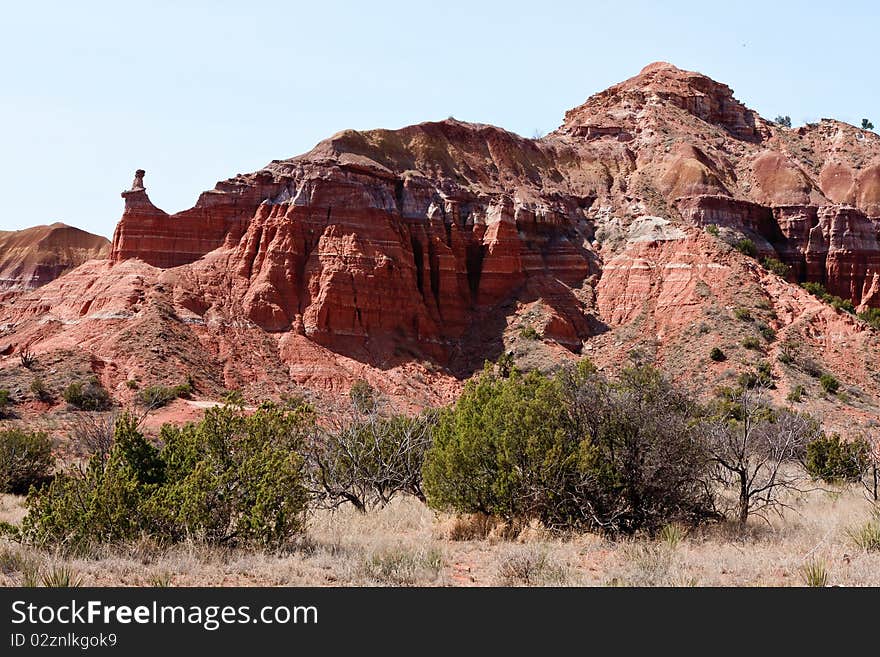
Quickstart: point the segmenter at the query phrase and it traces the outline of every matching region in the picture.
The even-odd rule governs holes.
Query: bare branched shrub
[[[807,444],[822,435],[818,424],[811,416],[787,410],[774,410],[761,389],[744,389],[729,392],[714,418],[706,423],[705,430],[708,451],[713,465],[712,478],[717,482],[736,491],[735,508],[724,511],[734,511],[738,520],[744,524],[752,513],[764,518],[767,511],[781,512],[787,506],[780,494],[787,490],[803,492],[808,478],[804,465]]]
[[[119,416],[118,412],[101,413],[97,412],[86,412],[75,415],[71,432],[71,440],[77,455],[84,457],[99,456],[103,462],[106,458],[113,444],[115,428]]]
[[[384,506],[397,494],[410,494],[424,502],[421,471],[426,451],[430,445],[434,414],[424,413],[413,418],[389,413],[383,404],[373,401],[369,395],[361,395],[348,416],[334,422],[319,434],[307,450],[307,455],[314,497],[319,506],[334,508],[346,502],[353,504],[360,511]]]

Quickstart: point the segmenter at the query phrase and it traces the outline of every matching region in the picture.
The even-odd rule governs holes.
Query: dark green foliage
[[[858,439],[850,442],[841,440],[839,435],[835,434],[829,437],[823,435],[807,445],[806,458],[806,465],[808,472],[814,477],[831,483],[859,481],[868,468],[870,459],[870,446],[866,440]]]
[[[314,425],[313,414],[306,408],[288,411],[266,404],[250,416],[231,406],[208,409],[202,422],[181,427],[166,425],[161,429],[162,449],[152,446],[139,431],[133,417],[124,414],[117,422],[114,443],[106,458],[94,455],[84,470],[58,474],[49,486],[30,494],[27,501],[29,512],[22,525],[22,537],[37,544],[68,546],[130,540],[145,534],[160,542],[176,542],[192,537],[214,544],[251,544],[280,548],[302,529],[307,495],[304,483],[304,462],[300,454],[304,440]]]
[[[753,336],[748,336],[743,340],[742,344],[746,349],[757,350],[761,349],[761,344],[757,338]]]
[[[874,125],[869,119],[865,118],[863,118],[861,124],[862,129],[865,130],[872,130],[874,129]]]
[[[92,411],[108,410],[112,405],[112,400],[108,392],[100,383],[96,377],[92,377],[87,382],[74,382],[67,386],[62,394],[65,401],[71,406],[79,410]]]
[[[722,350],[718,347],[713,347],[709,355],[710,359],[716,362],[721,362],[726,360],[726,356]]]
[[[783,278],[788,278],[790,271],[790,267],[776,258],[772,257],[767,257],[763,259],[762,264],[765,269],[774,273]]]
[[[784,116],[780,115],[773,120],[776,124],[784,127],[791,128],[792,125],[791,118],[787,115]]]
[[[719,236],[719,227],[715,224],[708,224],[705,228],[706,232],[711,235],[716,237]]]
[[[837,310],[841,310],[853,314],[856,312],[852,302],[848,299],[844,299],[838,296],[830,295],[822,284],[809,282],[800,284],[804,289],[824,302],[827,303]]]
[[[758,254],[757,248],[753,241],[747,238],[740,240],[733,244],[733,247],[738,251],[748,256],[755,258]]]
[[[349,393],[349,397],[352,404],[356,411],[363,412],[368,412],[375,407],[377,400],[375,389],[366,380],[358,379],[351,387]]]
[[[880,330],[880,308],[869,307],[863,312],[858,314],[858,316],[861,320],[866,322],[874,328]]]
[[[152,409],[163,407],[175,399],[180,398],[188,398],[192,393],[192,386],[188,383],[184,383],[172,387],[168,387],[159,385],[149,386],[140,390],[136,396],[136,400],[139,405],[145,408]]]
[[[52,399],[52,394],[46,386],[41,377],[35,377],[30,385],[30,390],[35,398],[43,402],[50,402]]]
[[[840,385],[837,379],[832,375],[828,373],[824,373],[819,378],[820,385],[826,393],[835,394],[838,390]]]
[[[776,332],[773,328],[762,322],[757,325],[758,329],[764,339],[768,342],[773,342],[776,338]]]
[[[619,381],[611,382],[603,377],[585,360],[577,368],[567,369],[552,378],[534,372],[524,375],[514,370],[507,380],[487,372],[469,383],[455,407],[442,411],[424,467],[424,486],[431,506],[462,512],[481,512],[511,520],[539,519],[548,526],[559,529],[588,528],[609,533],[654,530],[674,519],[693,520],[708,513],[705,489],[697,482],[706,462],[694,429],[691,400],[678,392],[650,366],[625,369]]]
[[[26,494],[32,485],[39,485],[47,481],[54,465],[51,440],[45,433],[24,431],[20,429],[0,430],[0,492],[18,494]]]
[[[11,393],[6,389],[0,389],[0,419],[7,417],[9,413],[9,410],[12,404]]]
[[[750,311],[745,308],[735,308],[734,311],[734,316],[738,319],[742,321],[752,321],[752,317]]]
[[[760,361],[756,366],[757,383],[766,388],[774,388],[775,386],[772,374],[772,366],[769,361]]]
[[[536,340],[540,339],[540,335],[534,327],[530,326],[524,326],[520,332],[520,336],[526,339],[532,340]]]

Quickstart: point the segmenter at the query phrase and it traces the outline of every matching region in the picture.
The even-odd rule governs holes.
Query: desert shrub
[[[757,248],[753,241],[747,238],[734,242],[733,246],[736,250],[750,257],[757,257],[758,253]]]
[[[837,392],[840,385],[838,380],[832,375],[828,373],[824,373],[819,378],[820,385],[826,393],[833,394]]]
[[[802,288],[811,294],[821,299],[828,295],[828,294],[825,288],[822,284],[813,282],[805,282],[801,284]]]
[[[755,388],[758,384],[758,375],[753,371],[746,371],[740,373],[737,378],[737,383],[740,388],[747,389]]]
[[[322,431],[306,448],[310,484],[315,500],[324,507],[334,508],[345,502],[351,503],[362,512],[370,508],[384,506],[400,493],[410,494],[424,501],[421,472],[426,452],[430,444],[435,414],[427,412],[415,417],[396,415],[385,417],[376,410],[368,413],[358,413]]]
[[[804,386],[798,384],[798,385],[793,386],[791,390],[787,396],[787,400],[791,402],[798,403],[802,401],[805,394],[805,390]]]
[[[776,258],[772,257],[767,257],[762,260],[763,267],[769,271],[783,278],[787,278],[790,273],[790,267]]]
[[[870,307],[858,314],[859,319],[866,322],[874,328],[880,330],[880,308],[874,308]]]
[[[870,445],[863,439],[851,441],[843,441],[837,433],[830,436],[823,435],[808,444],[806,450],[806,464],[807,470],[814,478],[821,479],[830,483],[859,481],[868,468],[870,456]]]
[[[713,347],[709,355],[710,359],[716,362],[721,362],[726,360],[726,356],[722,350],[718,347]]]
[[[863,118],[861,122],[861,128],[864,130],[872,130],[874,129],[874,125],[869,119],[865,118]]]
[[[779,115],[774,119],[774,123],[783,127],[791,128],[792,124],[791,119],[788,115]]]
[[[0,492],[18,494],[24,494],[34,485],[39,485],[47,481],[54,465],[51,439],[43,432],[30,432],[19,429],[0,430]]]
[[[226,407],[208,409],[202,422],[181,427],[166,425],[161,429],[162,448],[155,447],[139,432],[135,418],[126,414],[117,419],[114,443],[105,459],[95,454],[84,469],[58,474],[47,488],[32,491],[27,500],[28,513],[22,524],[22,538],[39,545],[74,546],[129,540],[144,535],[165,543],[194,538],[213,544],[282,547],[303,528],[307,493],[304,485],[303,460],[300,453],[304,437],[315,423],[310,409],[287,411],[265,404],[249,417],[238,408]]]
[[[135,390],[139,388],[139,385],[137,381],[133,379],[128,379],[125,383],[126,387],[131,390]]]
[[[851,300],[842,298],[838,296],[829,294],[824,286],[818,283],[807,282],[800,284],[804,289],[824,302],[830,305],[836,310],[841,310],[853,314],[855,313],[855,308]]]
[[[190,396],[192,392],[192,387],[188,382],[171,387],[163,386],[159,385],[149,386],[140,390],[136,396],[137,403],[144,408],[153,409],[164,407],[172,401],[178,398],[185,398]]]
[[[743,340],[742,344],[744,348],[752,350],[760,350],[761,344],[757,338],[753,336],[748,336]]]
[[[112,400],[108,392],[100,383],[96,377],[92,377],[85,382],[73,382],[66,387],[62,395],[65,401],[72,407],[80,410],[91,411],[99,411],[109,409],[112,405]]]
[[[752,317],[750,311],[745,308],[735,308],[734,311],[734,316],[738,319],[742,321],[752,321]]]
[[[29,387],[30,391],[34,396],[37,399],[44,402],[50,402],[52,399],[52,395],[42,379],[39,377],[35,377],[32,381]]]
[[[364,380],[360,379],[353,383],[349,392],[349,397],[354,409],[358,412],[368,412],[374,409],[377,402],[377,393],[373,386]]]
[[[772,364],[768,361],[764,360],[757,363],[756,365],[756,369],[759,379],[759,383],[766,386],[772,383]]]
[[[11,395],[8,389],[0,389],[0,419],[7,417],[10,411],[12,403]]]
[[[524,326],[520,332],[520,336],[525,339],[532,340],[536,340],[540,339],[540,335],[534,327],[530,326]]]
[[[773,342],[776,338],[776,331],[771,327],[763,323],[758,324],[758,329],[764,339],[768,342]]]
[[[576,368],[567,368],[552,378],[533,372],[524,375],[514,371],[508,379],[497,378],[487,371],[469,384],[455,406],[441,413],[424,467],[424,484],[430,505],[463,513],[488,513],[511,521],[537,519],[553,529],[588,528],[610,533],[657,529],[672,520],[693,520],[707,514],[706,492],[698,480],[706,464],[692,421],[693,406],[689,397],[677,391],[652,367],[625,368],[618,381],[608,381],[585,360]]]
[[[711,235],[716,237],[719,236],[719,227],[715,224],[708,224],[705,228],[706,232]]]
[[[443,566],[443,553],[437,548],[419,549],[409,549],[403,546],[396,546],[378,550],[374,552],[365,559],[363,565],[364,575],[373,580],[385,585],[400,586],[414,586],[423,581],[432,581],[436,580]]]

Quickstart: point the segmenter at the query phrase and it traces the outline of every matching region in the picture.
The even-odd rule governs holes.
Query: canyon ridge
[[[858,311],[880,307],[880,136],[830,118],[792,129],[764,119],[735,99],[729,86],[661,61],[568,111],[559,129],[533,140],[490,126],[448,119],[393,130],[343,131],[316,145],[312,151],[218,183],[188,210],[168,215],[150,202],[146,173],[137,171],[110,246],[81,237],[73,260],[41,261],[35,251],[14,256],[5,232],[0,237],[0,278],[14,282],[0,289],[0,385],[26,401],[29,376],[20,363],[20,352],[30,353],[60,387],[65,372],[98,377],[120,403],[130,401],[137,386],[193,381],[196,399],[217,399],[227,390],[240,390],[249,401],[301,394],[323,405],[345,396],[355,381],[364,379],[403,408],[450,403],[472,373],[507,353],[522,369],[550,369],[586,356],[609,371],[632,362],[652,362],[704,394],[751,376],[764,376],[780,404],[801,387],[800,407],[820,415],[830,428],[868,430],[880,419],[880,332],[838,303],[828,304],[799,285],[814,282]],[[817,377],[830,373],[841,383],[838,395],[824,392]],[[45,402],[25,402],[38,411]]]

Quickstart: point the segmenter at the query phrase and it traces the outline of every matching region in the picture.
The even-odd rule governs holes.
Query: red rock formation
[[[302,385],[337,390],[358,373],[392,389],[413,363],[429,361],[459,378],[516,343],[515,334],[527,324],[539,331],[553,355],[589,350],[631,324],[651,326],[637,335],[646,340],[668,340],[686,316],[694,320],[705,310],[699,291],[719,284],[723,271],[747,271],[758,286],[758,263],[730,250],[723,242],[751,238],[761,256],[775,256],[792,265],[792,280],[816,280],[858,304],[880,305],[880,244],[880,137],[831,120],[792,130],[767,122],[737,101],[728,87],[696,73],[659,62],[569,111],[560,129],[533,141],[491,126],[449,120],[392,130],[343,131],[296,158],[273,161],[260,171],[220,182],[189,210],[170,216],[150,203],[139,171],[114,236],[110,261],[0,311],[0,319],[13,327],[3,340],[50,345],[68,344],[78,332],[108,360],[137,363],[128,330],[151,331],[144,317],[198,346],[206,368],[221,372],[226,387],[253,376],[275,385],[286,376]],[[720,239],[697,236],[708,223],[724,228]],[[253,363],[265,358],[280,366],[257,374]],[[110,288],[86,283],[89,274],[112,282]],[[112,340],[105,337],[112,323],[120,333]]]
[[[47,226],[39,226],[19,231],[0,231],[0,292],[30,290],[45,284],[88,260],[106,257],[109,251],[108,239],[59,223]]]

